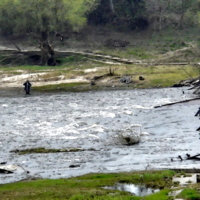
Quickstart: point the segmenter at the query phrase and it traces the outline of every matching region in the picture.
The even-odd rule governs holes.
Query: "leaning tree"
[[[49,41],[49,33],[59,33],[64,30],[68,27],[70,27],[74,30],[78,30],[85,25],[87,20],[86,15],[94,8],[98,1],[99,0],[0,0],[0,27],[3,34],[28,33],[26,32],[32,33],[38,36],[38,40],[42,55],[41,63],[46,66],[48,63],[54,66],[55,62],[54,55],[55,53]]]

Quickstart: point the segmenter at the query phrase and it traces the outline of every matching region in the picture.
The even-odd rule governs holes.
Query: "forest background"
[[[138,75],[146,73],[142,68],[138,69],[138,66],[150,66],[148,69],[149,73],[155,74],[155,69],[150,67],[165,64],[165,68],[173,70],[171,66],[172,64],[189,66],[189,72],[183,73],[189,78],[195,78],[199,73],[199,68],[192,68],[199,65],[200,47],[199,49],[200,39],[199,33],[200,25],[200,0],[194,0],[110,0],[76,0],[72,1],[68,0],[31,0],[27,1],[19,0],[2,0],[0,3],[0,17],[1,49],[0,62],[1,66],[10,65],[20,66],[27,65],[28,73],[33,69],[29,65],[72,66],[72,62],[79,62],[74,64],[74,68],[78,66],[84,68],[107,66],[108,62],[113,65],[106,68],[110,75],[115,75],[118,64],[124,64],[123,72],[118,72],[119,76],[128,75],[132,75],[142,69]],[[158,85],[167,86],[172,85],[172,81],[164,84],[159,83],[163,78],[157,80],[153,87]],[[176,80],[177,82],[183,78],[182,76],[177,78],[170,74],[166,79]],[[20,54],[13,53],[3,51],[6,49],[16,49]],[[106,71],[90,75],[89,79],[97,75],[100,76]],[[53,79],[50,75],[45,75],[44,80]],[[172,74],[180,75],[180,68]],[[77,72],[70,77],[74,77],[81,74]],[[69,78],[69,69],[64,76]],[[24,50],[30,52],[21,56]],[[132,70],[134,64],[137,64],[136,69]],[[163,74],[163,68],[158,68]],[[155,81],[155,76],[150,79]],[[2,72],[5,77],[5,70]]]
[[[53,36],[62,41],[62,46],[70,47],[70,41],[74,39],[80,41],[84,41],[91,46],[95,46],[99,48],[102,46],[111,48],[130,47],[140,47],[144,48],[148,47],[151,42],[160,52],[156,53],[165,53],[170,50],[174,50],[183,47],[194,46],[194,42],[198,46],[199,42],[200,4],[200,0],[125,0],[77,0],[73,1],[65,0],[49,0],[45,1],[39,0],[32,0],[28,1],[18,0],[2,0],[0,3],[0,25],[1,35],[5,38],[11,41],[15,39],[20,40],[29,37],[29,41],[33,41],[31,45],[38,44],[42,52],[43,65],[47,63],[50,58],[50,64],[54,65],[54,54],[52,46],[49,43],[49,37]],[[127,52],[136,56],[146,53]]]

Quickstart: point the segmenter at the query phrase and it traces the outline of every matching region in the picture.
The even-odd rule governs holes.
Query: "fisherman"
[[[200,117],[200,106],[199,109],[195,115],[196,116],[198,116],[199,115]]]
[[[24,89],[26,92],[26,94],[30,95],[31,82],[30,84],[29,80],[28,80],[22,85],[24,85]]]

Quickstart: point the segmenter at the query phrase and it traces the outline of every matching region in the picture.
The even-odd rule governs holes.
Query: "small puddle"
[[[147,188],[147,187],[143,185],[127,184],[117,183],[119,184],[117,184],[113,186],[107,186],[103,188],[105,189],[112,190],[116,190],[130,192],[130,193],[135,195],[138,196],[144,196],[152,194],[161,191],[158,189]]]

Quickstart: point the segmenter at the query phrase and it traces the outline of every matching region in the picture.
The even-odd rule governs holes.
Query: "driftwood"
[[[180,173],[180,172],[191,173],[200,173],[200,169],[196,168],[185,169],[183,168],[167,168],[170,170]]]
[[[181,101],[171,103],[165,104],[158,106],[154,106],[154,108],[158,108],[166,106],[168,106],[176,104],[183,103],[195,100],[199,100],[200,98],[200,97],[196,97],[198,98],[189,99]]]
[[[109,55],[105,55],[91,52],[87,52],[69,51],[58,51],[54,50],[56,57],[65,57],[71,55],[81,55],[86,57],[89,58],[103,59],[104,63],[107,59],[109,61],[113,61],[117,63],[130,64],[143,65],[147,66],[166,65],[199,65],[199,63],[191,63],[187,62],[181,63],[173,63],[157,62],[159,63],[153,62],[143,62],[139,60],[128,59],[124,59],[122,58]],[[0,54],[3,55],[11,54],[16,55],[20,54],[21,55],[32,55],[41,54],[41,52],[38,48],[38,50],[26,51],[20,51],[22,49],[20,49],[16,47],[18,50],[18,51],[14,50],[0,50]]]
[[[98,80],[104,77],[105,76],[107,76],[107,74],[103,75],[95,76],[94,75],[93,80]]]
[[[190,88],[187,90],[192,90],[200,86],[194,86]]]
[[[4,169],[0,169],[0,174],[10,174],[14,172],[9,170]]]
[[[77,168],[81,166],[82,165],[77,164],[73,165],[73,164],[68,167],[70,168]]]
[[[200,155],[200,154],[199,154],[192,156],[191,155],[187,153],[186,156],[186,158],[182,158],[182,156],[180,156],[180,155],[174,158],[171,158],[171,162],[178,161],[178,160],[182,162],[182,161],[189,160],[200,160],[200,156],[199,158]]]
[[[197,156],[200,156],[200,154],[196,154],[198,155],[190,156],[185,160],[195,159],[193,160],[200,160],[200,157]]]

